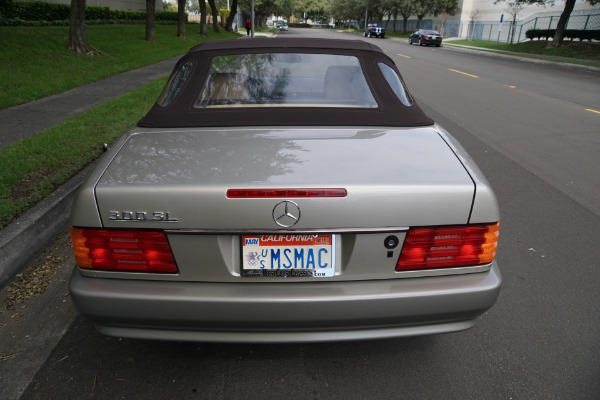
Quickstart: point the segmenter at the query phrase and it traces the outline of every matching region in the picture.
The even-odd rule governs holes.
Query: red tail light
[[[166,235],[161,231],[135,231],[92,229],[79,229],[71,227],[73,249],[77,264],[83,268],[103,270],[161,273],[174,273],[178,272]]]
[[[499,230],[499,223],[489,225],[481,225],[410,229],[405,239],[401,254],[396,267],[396,271],[419,269],[427,269],[466,266],[491,263],[495,257],[498,242]]]
[[[227,198],[277,198],[292,197],[296,198],[315,197],[346,197],[347,193],[346,189],[340,188],[333,188],[329,189],[229,189],[227,192]]]

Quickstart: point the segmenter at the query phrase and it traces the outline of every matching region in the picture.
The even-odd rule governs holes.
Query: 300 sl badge
[[[178,222],[178,218],[175,218],[170,215],[170,212],[154,211],[149,213],[145,211],[109,211],[109,220],[114,221],[141,222],[169,222],[174,223]]]

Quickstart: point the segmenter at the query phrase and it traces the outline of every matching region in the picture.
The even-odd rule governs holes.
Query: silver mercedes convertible
[[[499,231],[499,210],[495,196],[485,177],[458,142],[422,112],[408,91],[394,62],[375,45],[360,41],[286,38],[206,42],[191,49],[177,64],[156,104],[140,122],[116,141],[100,159],[79,192],[71,210],[72,240],[77,264],[69,284],[76,310],[95,323],[97,331],[110,336],[186,341],[242,342],[297,342],[372,339],[444,333],[467,329],[496,302],[502,281],[495,257]]]

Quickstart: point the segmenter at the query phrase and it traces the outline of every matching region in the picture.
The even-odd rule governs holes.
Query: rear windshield
[[[296,53],[270,53],[266,54],[248,54],[213,57],[211,68],[199,97],[195,104],[195,108],[260,107],[335,107],[374,108],[378,106],[370,90],[357,57],[341,55]]]

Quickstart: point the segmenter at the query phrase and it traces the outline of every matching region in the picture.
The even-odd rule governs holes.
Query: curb
[[[453,44],[451,40],[445,39],[441,45],[447,49],[462,51],[486,55],[493,57],[505,58],[519,60],[525,62],[550,65],[569,68],[576,68],[596,72],[600,72],[600,66],[585,65],[570,63],[567,61],[560,61],[548,60],[540,58],[533,58],[519,55],[502,50],[495,50],[472,46]],[[390,39],[400,41],[404,41],[404,38],[387,37]]]
[[[91,167],[90,165],[83,170],[16,220],[0,231],[0,288],[15,275],[27,266],[29,262],[67,227],[70,215],[68,211],[80,186]]]
[[[446,42],[442,44],[448,49],[451,49],[485,55],[502,58],[515,59],[525,62],[557,66],[568,68],[574,68],[597,72],[600,72],[600,66],[598,67],[594,66],[577,64],[566,62],[557,61],[521,56],[513,54],[505,54],[500,51],[454,44]]]

